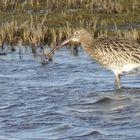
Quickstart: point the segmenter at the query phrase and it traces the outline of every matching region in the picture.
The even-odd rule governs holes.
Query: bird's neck
[[[82,39],[81,44],[81,45],[84,50],[89,56],[94,57],[94,55],[97,55],[93,53],[95,53],[94,48],[94,38],[93,40],[92,36],[88,36],[90,37],[84,38]]]

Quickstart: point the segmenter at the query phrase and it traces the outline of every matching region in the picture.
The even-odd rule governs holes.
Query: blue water
[[[6,56],[0,56],[0,140],[139,140],[140,138],[140,77],[123,77],[122,82],[122,87],[121,91],[115,92],[114,89],[114,76],[111,72],[104,69],[98,65],[85,54],[81,51],[78,57],[71,56],[68,50],[63,49],[56,52],[53,62],[43,66],[40,63],[39,55],[35,59],[29,54],[24,54],[22,59],[19,59],[17,52]]]

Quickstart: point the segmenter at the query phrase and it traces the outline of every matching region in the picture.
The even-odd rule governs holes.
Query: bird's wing
[[[132,62],[133,63],[140,63],[140,46],[136,41],[127,39],[125,38],[117,38],[114,37],[110,38],[101,38],[97,39],[94,43],[95,43],[96,48],[98,51],[99,52],[105,56],[103,57],[105,57],[109,59],[115,59],[112,61],[118,61],[130,63]]]

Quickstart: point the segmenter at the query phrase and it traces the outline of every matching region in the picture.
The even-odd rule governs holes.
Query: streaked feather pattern
[[[80,42],[83,48],[96,62],[109,69],[113,71],[115,75],[115,87],[116,89],[120,89],[121,88],[120,84],[120,80],[121,76],[124,72],[128,72],[138,68],[139,66],[140,68],[140,44],[133,40],[125,38],[111,37],[105,37],[99,38],[94,40],[89,32],[88,32],[84,29],[80,29],[82,30],[75,31],[73,35],[61,43],[60,45],[53,49],[54,50],[50,53],[51,55],[54,51],[56,49],[62,46],[71,41],[75,42]]]
[[[124,38],[116,38],[114,37],[110,38],[104,37],[106,38],[102,38],[96,39],[93,43],[93,47],[87,47],[87,50],[91,57],[93,58],[99,63],[106,67],[112,69],[110,68],[117,67],[123,67],[123,65],[129,64],[131,63],[136,64],[140,64],[140,45],[137,43],[135,41]]]

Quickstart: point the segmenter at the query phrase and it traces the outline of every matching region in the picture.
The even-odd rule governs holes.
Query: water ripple
[[[50,140],[56,140],[60,139],[69,140],[119,140],[131,140],[140,139],[140,132],[139,134],[140,126],[140,82],[139,77],[135,77],[131,78],[125,77],[122,80],[122,89],[119,91],[115,91],[113,86],[114,78],[112,73],[103,69],[81,52],[77,58],[69,55],[68,51],[64,50],[57,52],[53,63],[42,67],[36,57],[34,61],[28,54],[24,55],[22,60],[18,60],[18,55],[11,54],[10,56],[5,56],[0,59],[0,133],[0,140]]]

